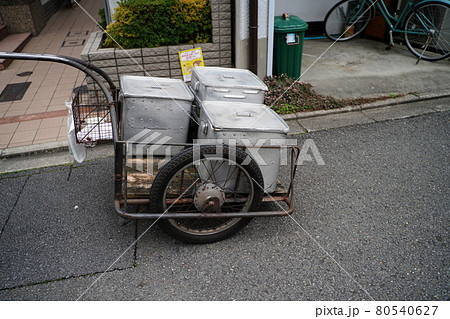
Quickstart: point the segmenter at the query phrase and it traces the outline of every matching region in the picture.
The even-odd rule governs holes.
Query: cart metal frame
[[[99,68],[82,60],[71,57],[45,54],[5,52],[0,52],[0,58],[7,59],[27,60],[53,62],[65,64],[73,67],[83,72],[93,79],[105,96],[110,115],[111,121],[114,150],[114,197],[115,209],[118,215],[127,219],[156,219],[199,218],[237,218],[260,217],[287,216],[293,213],[294,209],[294,181],[296,170],[296,165],[300,150],[297,146],[289,146],[290,150],[290,179],[289,186],[286,192],[265,194],[262,200],[264,202],[282,202],[286,203],[288,208],[284,210],[279,203],[280,210],[270,211],[244,212],[220,213],[206,213],[202,212],[194,213],[169,213],[129,212],[128,207],[131,205],[141,205],[148,206],[149,202],[149,198],[129,198],[128,193],[128,169],[126,162],[127,146],[139,143],[124,141],[120,139],[119,128],[118,92],[119,90],[105,72]],[[175,144],[167,143],[168,146],[177,146],[192,147],[196,145],[187,143]],[[278,146],[262,146],[262,148],[281,148]],[[147,143],[146,146],[159,145],[155,143]],[[102,80],[103,78],[109,86],[109,90]]]

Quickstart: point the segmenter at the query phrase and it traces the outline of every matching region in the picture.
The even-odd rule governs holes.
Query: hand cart
[[[207,243],[225,239],[245,227],[252,217],[288,216],[293,212],[294,180],[299,149],[290,145],[287,149],[290,159],[289,181],[287,189],[278,182],[267,194],[261,169],[248,150],[248,145],[241,143],[239,139],[245,136],[245,128],[237,138],[237,142],[230,146],[225,143],[194,143],[191,136],[187,141],[171,143],[155,143],[153,139],[139,133],[131,138],[124,138],[124,119],[123,106],[120,102],[120,91],[106,73],[99,68],[82,60],[71,57],[41,54],[0,52],[0,58],[54,62],[66,64],[81,70],[87,75],[88,85],[77,88],[72,101],[73,116],[76,130],[77,142],[92,145],[99,141],[112,140],[114,147],[114,197],[115,209],[119,216],[128,219],[155,219],[164,231],[174,238],[191,243]],[[202,102],[195,95],[189,127],[191,131],[207,131],[201,122],[199,109]],[[179,150],[175,156],[169,158],[163,154],[149,155],[148,149],[157,148],[163,145]],[[264,144],[259,147],[264,150],[280,150],[281,146]],[[243,115],[236,111],[237,116],[249,116],[247,111]],[[271,210],[263,209],[262,206],[270,206]],[[262,203],[275,203],[271,205],[262,205]],[[153,131],[145,130],[147,134]]]

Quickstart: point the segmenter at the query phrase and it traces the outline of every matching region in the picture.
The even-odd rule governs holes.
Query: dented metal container
[[[198,98],[202,101],[219,101],[240,102],[264,104],[264,95],[268,88],[264,82],[257,76],[249,70],[241,69],[214,67],[196,67],[192,70],[191,87]]]
[[[275,192],[278,174],[282,155],[287,150],[282,147],[286,145],[286,139],[289,128],[285,121],[272,110],[265,105],[261,104],[245,103],[232,103],[220,101],[206,101],[201,104],[198,133],[198,144],[224,144],[242,146],[247,148],[247,152],[253,157],[260,168],[264,179],[264,190],[269,193]],[[261,146],[272,146],[272,148],[261,148]]]
[[[144,144],[179,143],[187,143],[191,108],[194,97],[187,85],[182,80],[154,77],[123,75],[120,79],[120,83],[121,91],[119,97],[119,101],[122,105],[121,124],[122,139],[126,141],[140,142]],[[165,155],[168,147],[155,146],[151,148],[152,155]],[[142,145],[131,148],[135,155],[148,154],[149,148],[145,148]],[[183,147],[177,146],[172,146],[170,150],[172,154],[181,151]]]

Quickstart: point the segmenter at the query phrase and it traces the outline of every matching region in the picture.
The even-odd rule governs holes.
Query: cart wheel
[[[218,213],[256,211],[262,199],[263,189],[258,185],[263,185],[262,173],[254,159],[242,150],[225,146],[192,146],[176,156],[159,171],[153,183],[150,193],[150,211],[164,213],[168,212],[181,214],[189,212]],[[211,218],[161,219],[159,223],[161,228],[169,235],[179,240],[190,243],[208,243],[218,241],[226,238],[237,232],[248,224],[251,218],[223,218]]]

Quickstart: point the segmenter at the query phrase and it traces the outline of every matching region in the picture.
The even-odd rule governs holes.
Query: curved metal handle
[[[234,95],[227,94],[223,95],[224,98],[237,99],[244,99],[246,98],[245,95]]]

